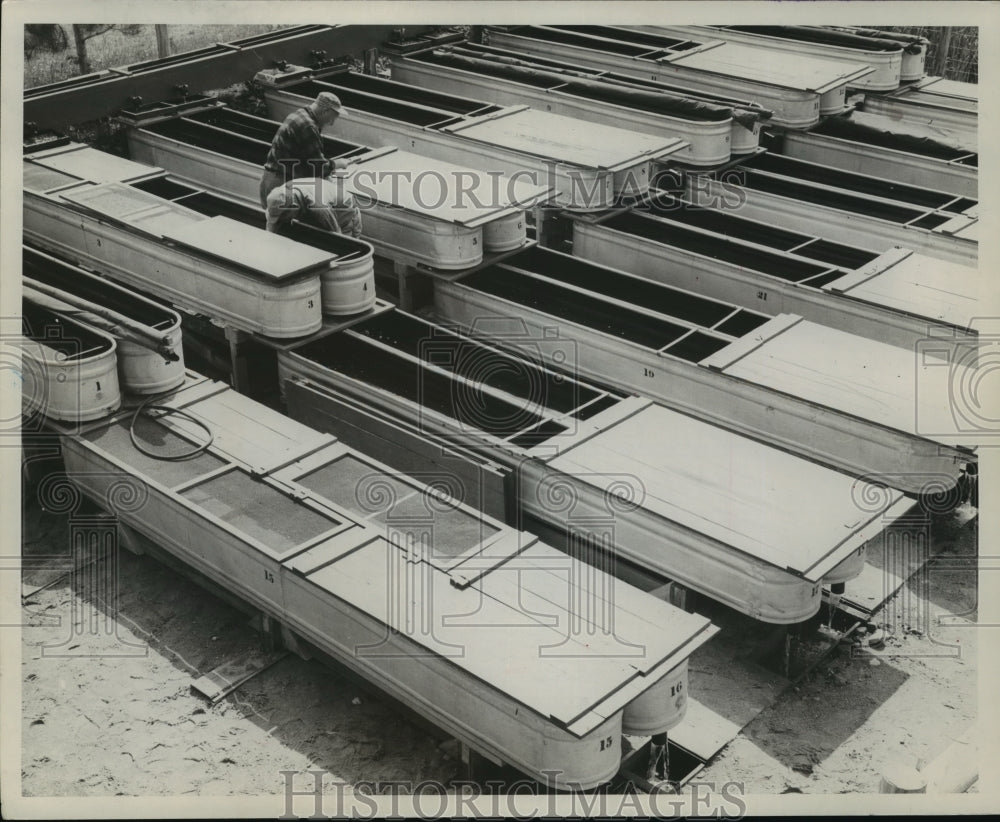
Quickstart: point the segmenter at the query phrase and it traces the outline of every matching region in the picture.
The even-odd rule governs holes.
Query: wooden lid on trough
[[[139,163],[80,144],[72,143],[70,145],[32,155],[27,161],[52,170],[72,175],[96,183],[133,181],[162,174],[163,169]]]
[[[164,238],[178,245],[214,258],[226,264],[236,266],[272,280],[280,280],[328,266],[337,256],[222,216],[215,216],[164,234]]]
[[[687,141],[674,137],[640,134],[633,131],[526,108],[512,108],[500,112],[470,118],[452,126],[445,126],[442,131],[459,134],[465,138],[581,167],[613,170],[663,156],[680,150],[688,145]]]

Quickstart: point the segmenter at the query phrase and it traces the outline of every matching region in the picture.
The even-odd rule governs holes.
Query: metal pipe
[[[180,357],[174,352],[169,333],[161,332],[136,322],[125,315],[36,280],[26,277],[23,286],[25,295],[31,300],[52,310],[70,314],[76,319],[104,330],[116,336],[157,352],[170,361],[177,361]]]

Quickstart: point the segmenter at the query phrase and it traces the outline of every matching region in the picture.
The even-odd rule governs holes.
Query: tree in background
[[[87,74],[91,72],[91,68],[87,50],[87,42],[112,30],[117,30],[129,36],[137,35],[143,27],[133,24],[73,24],[72,26],[78,66],[81,74]]]
[[[47,24],[26,24],[24,28],[24,53],[25,59],[29,59],[37,53],[46,51],[56,53],[66,50],[69,44],[66,33],[62,26]]]
[[[78,65],[81,75],[92,72],[87,47],[88,41],[115,29],[130,37],[140,33],[143,27],[136,24],[73,24],[71,28],[75,47],[75,56],[66,58]],[[67,50],[69,46],[69,38],[64,26],[53,24],[26,24],[24,28],[24,56],[28,59],[41,52],[49,52],[57,54]]]

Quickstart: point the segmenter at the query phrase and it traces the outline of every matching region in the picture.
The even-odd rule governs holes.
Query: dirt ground
[[[937,521],[933,534],[937,558],[909,581],[874,620],[888,628],[886,645],[877,651],[843,644],[810,674],[746,726],[741,734],[698,776],[709,781],[735,780],[744,784],[747,794],[834,794],[878,792],[882,770],[893,764],[917,765],[934,759],[949,743],[961,737],[977,719],[979,633],[974,626],[977,611],[975,570],[969,559],[975,556],[978,519],[958,528],[950,521]]]
[[[333,782],[452,780],[460,772],[453,745],[396,705],[374,695],[349,676],[290,654],[214,706],[190,690],[193,679],[260,643],[245,615],[154,559],[120,551],[115,609],[93,605],[95,591],[114,589],[103,573],[61,577],[58,570],[31,569],[24,574],[26,589],[51,584],[24,599],[22,750],[22,783],[24,796],[125,796],[282,794],[284,770],[323,769]],[[967,562],[947,571],[939,559],[937,569],[912,581],[884,612],[892,630],[884,650],[857,652],[846,644],[754,720],[699,774],[699,780],[743,782],[749,794],[875,794],[881,769],[891,762],[930,758],[976,720],[977,631],[970,627],[976,610],[976,574]],[[48,556],[42,566],[63,565],[71,537],[69,518],[27,506],[24,519],[25,556]],[[936,550],[951,558],[972,557],[976,548],[977,522],[958,527],[945,521],[935,531]],[[957,614],[952,626],[937,626],[937,614]]]

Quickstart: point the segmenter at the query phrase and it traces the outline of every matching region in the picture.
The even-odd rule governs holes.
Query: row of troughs
[[[126,111],[130,161],[65,139],[26,142],[24,161],[24,403],[61,434],[66,470],[88,495],[111,508],[116,476],[139,484],[143,506],[115,510],[122,522],[241,596],[480,752],[562,789],[587,789],[610,779],[619,767],[621,735],[684,731],[687,659],[716,632],[708,620],[644,593],[624,579],[671,580],[762,622],[791,625],[817,614],[825,585],[839,591],[864,567],[866,544],[914,505],[962,499],[974,474],[982,408],[976,407],[977,203],[974,88],[923,77],[921,41],[806,27],[641,28],[532,26],[489,29],[485,43],[408,43],[391,54],[392,80],[335,67],[262,71],[270,120],[214,103]],[[298,225],[290,238],[265,234],[256,189],[261,165],[280,118],[323,90],[335,91],[348,109],[326,151],[354,162],[346,181],[364,210],[362,241]],[[275,350],[285,416],[184,367],[180,315],[202,315]],[[431,304],[420,316],[375,300],[375,257],[430,284]],[[161,411],[135,419],[133,399],[153,396]],[[764,37],[772,60],[751,59],[746,40]],[[587,545],[592,565],[570,555]]]

